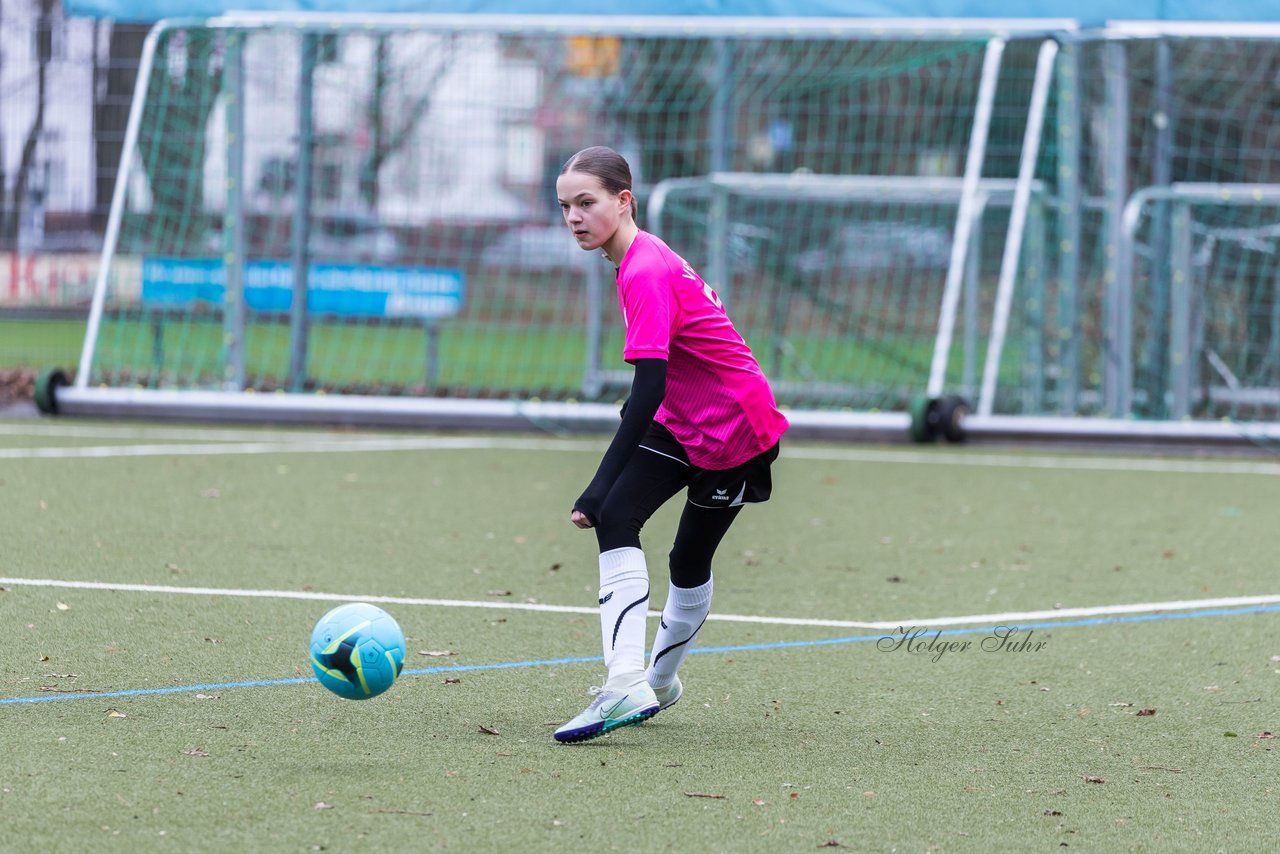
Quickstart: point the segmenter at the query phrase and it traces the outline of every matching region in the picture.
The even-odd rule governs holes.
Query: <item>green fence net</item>
[[[790,407],[900,411],[927,388],[947,281],[962,290],[943,387],[976,399],[992,334],[1042,32],[1009,37],[994,78],[980,174],[964,176],[979,117],[983,69],[995,33],[934,28],[917,32],[845,28],[637,28],[458,25],[424,17],[302,26],[282,17],[275,24],[174,26],[158,34],[111,251],[98,336],[91,340],[90,385],[561,400],[615,400],[627,385],[610,265],[576,248],[559,219],[553,183],[563,161],[585,145],[610,144],[631,161],[644,226],[661,235],[713,285]],[[1280,192],[1280,42],[1204,35],[1161,38],[1065,38],[1054,66],[1042,136],[1033,156],[1027,208],[991,402],[994,413],[1276,420],[1280,393]],[[955,246],[964,188],[975,190],[970,242]]]

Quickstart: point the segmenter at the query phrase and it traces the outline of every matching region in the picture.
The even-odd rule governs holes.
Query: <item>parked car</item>
[[[533,272],[552,272],[560,270],[586,270],[589,264],[600,261],[600,252],[587,253],[576,245],[571,234],[564,225],[550,226],[524,226],[508,230],[481,251],[481,263],[485,268],[519,270]]]
[[[559,270],[583,270],[600,258],[600,252],[585,252],[577,246],[568,230],[562,225],[549,226],[524,226],[507,231],[482,251],[480,260],[484,266],[493,269],[516,269],[534,272],[549,272]],[[762,245],[773,236],[770,229],[742,223],[733,223],[730,228],[728,243],[728,260],[737,272],[758,269],[761,259]]]
[[[313,222],[310,237],[310,249],[314,260],[341,263],[391,264],[397,261],[401,254],[399,240],[393,230],[374,219],[357,215],[326,215]]]
[[[403,248],[395,230],[370,217],[352,214],[318,214],[311,219],[309,239],[310,258],[311,262],[375,265],[392,265],[402,260]],[[246,247],[248,256],[287,259],[293,255],[292,220],[279,217],[268,219],[259,215],[247,226]],[[214,227],[208,231],[203,240],[203,250],[213,256],[222,255],[224,234]]]
[[[904,223],[878,221],[843,225],[838,229],[828,245],[808,249],[797,254],[795,264],[801,273],[815,275],[834,270],[868,271],[887,270],[902,267],[927,268],[945,268],[949,264],[951,252],[951,235],[946,228]]]

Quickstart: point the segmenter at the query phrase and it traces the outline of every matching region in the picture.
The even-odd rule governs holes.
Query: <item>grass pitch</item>
[[[594,540],[567,523],[568,505],[594,470],[603,442],[500,438],[465,449],[438,444],[360,452],[361,433],[322,434],[352,445],[346,452],[311,448],[314,433],[30,422],[0,423],[0,637],[4,755],[0,784],[7,845],[17,850],[198,850],[645,849],[693,851],[862,850],[1262,850],[1274,842],[1280,653],[1272,554],[1276,465],[1270,461],[1110,460],[1106,471],[1079,457],[787,445],[776,470],[775,501],[746,510],[719,553],[714,614],[755,620],[710,619],[683,671],[686,697],[651,721],[579,746],[555,745],[550,732],[589,701],[585,688],[600,681]],[[384,696],[360,703],[336,699],[310,678],[305,647],[313,622],[335,602],[294,598],[321,593],[459,601],[471,605],[386,604],[410,637],[405,676]],[[651,522],[645,536],[657,608],[664,599],[662,565],[679,508],[672,504]],[[998,641],[996,625],[1016,626],[1024,647]],[[1104,613],[1105,606],[1146,605],[1126,613]],[[258,594],[205,595],[210,587]]]

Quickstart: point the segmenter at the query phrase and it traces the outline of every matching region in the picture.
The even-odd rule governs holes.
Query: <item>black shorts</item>
[[[766,451],[735,467],[724,470],[703,469],[691,464],[682,446],[667,429],[656,421],[651,423],[640,445],[641,452],[656,453],[677,460],[689,468],[687,501],[695,506],[707,508],[726,508],[767,501],[771,494],[771,464],[779,456],[780,442]]]

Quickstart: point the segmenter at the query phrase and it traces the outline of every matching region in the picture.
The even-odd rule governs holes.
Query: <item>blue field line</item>
[[[1015,627],[1020,633],[1040,630],[1216,617],[1280,612],[1280,603],[1239,608],[1222,608],[1188,612],[1174,612],[1089,618],[1062,622],[1044,622],[1015,626],[993,626],[947,629],[926,629],[922,636],[991,635],[998,630]],[[226,690],[241,688],[288,685],[315,682],[314,677],[294,677],[282,679],[200,684],[183,686],[115,691],[54,694],[0,699],[0,705],[32,704],[59,701],[114,698]],[[827,646],[879,641],[885,637],[895,638],[915,628],[907,624],[895,632],[813,640],[772,642],[729,646],[693,648],[690,654],[709,654]],[[468,665],[453,665],[403,670],[402,675],[420,675],[513,669],[601,662],[599,655],[552,659],[530,660]]]

